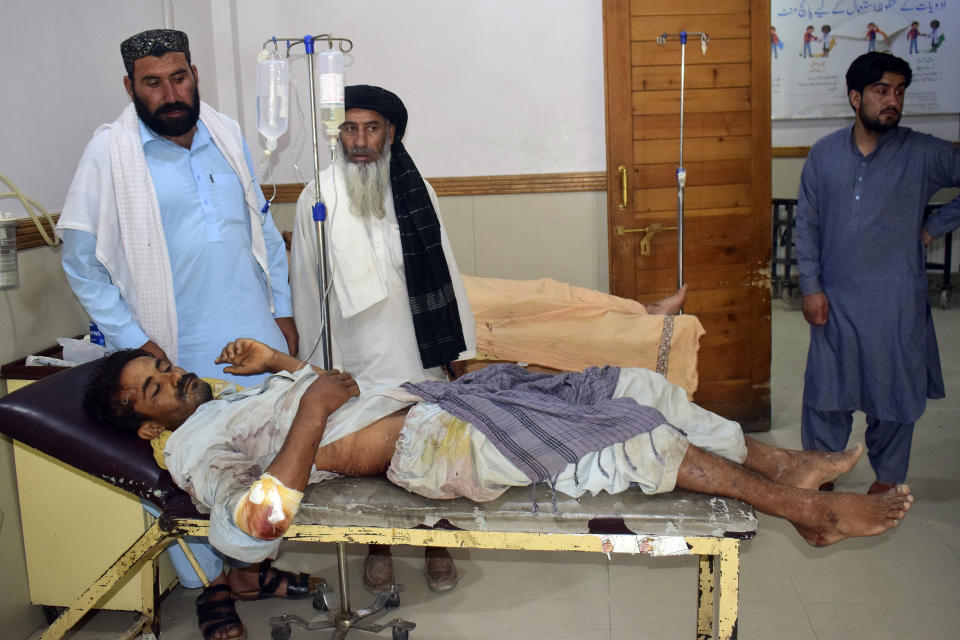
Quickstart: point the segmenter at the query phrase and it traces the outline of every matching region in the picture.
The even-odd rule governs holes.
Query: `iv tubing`
[[[51,229],[55,229],[55,224],[49,212],[37,201],[23,193],[10,178],[0,172],[0,178],[12,191],[0,193],[0,198],[11,197],[16,197],[21,203],[26,211],[30,216],[44,241],[47,245],[52,247],[60,244],[60,240],[56,235],[52,238],[47,234],[37,214],[32,207],[35,206],[46,217]]]

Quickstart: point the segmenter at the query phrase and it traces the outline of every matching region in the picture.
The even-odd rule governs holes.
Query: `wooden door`
[[[690,36],[686,48],[684,107],[683,162],[687,175],[684,199],[684,280],[690,286],[685,312],[697,315],[707,331],[700,348],[698,403],[753,430],[769,429],[770,321],[769,273],[771,205],[769,0],[604,0],[608,202],[611,293],[643,302],[655,300],[675,290],[678,282],[677,231],[663,231],[652,238],[649,255],[641,255],[642,232],[616,233],[659,223],[665,227],[677,225],[677,170],[680,151],[680,79],[681,45],[678,38],[668,38],[666,45],[657,45],[657,35],[705,31],[710,37],[706,55],[701,54],[699,38]],[[625,167],[628,187],[623,209],[620,167]]]

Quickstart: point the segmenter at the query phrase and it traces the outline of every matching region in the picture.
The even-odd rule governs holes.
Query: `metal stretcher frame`
[[[372,527],[348,527],[325,525],[293,525],[283,538],[288,541],[370,544],[397,544],[482,549],[603,552],[603,538],[616,537],[593,534],[561,534],[483,531],[453,531],[430,529],[380,529]],[[739,587],[739,539],[727,537],[685,537],[690,553],[698,555],[697,640],[728,640],[737,638]],[[59,640],[110,591],[144,562],[153,559],[174,541],[185,536],[208,536],[210,521],[184,518],[170,518],[163,516],[155,521],[133,544],[56,619],[40,637],[44,640]],[[121,638],[132,638],[144,628],[153,625],[155,610],[141,611],[141,617]]]
[[[487,549],[569,551],[698,555],[697,640],[736,638],[739,589],[739,543],[756,535],[757,519],[753,509],[740,501],[682,491],[648,496],[637,490],[572,499],[552,494],[545,498],[530,487],[515,487],[493,502],[475,503],[465,499],[431,500],[415,495],[381,478],[337,478],[309,486],[292,527],[285,534],[284,541],[336,542],[341,553],[345,544],[378,544]],[[81,408],[83,392],[93,368],[93,363],[52,375],[0,399],[0,431],[68,465],[154,503],[164,514],[136,539],[41,635],[44,640],[60,638],[103,598],[171,544],[187,536],[208,536],[211,523],[198,513],[188,497],[154,461],[150,448],[133,434],[119,433],[89,418]],[[155,598],[144,600],[140,618],[119,637],[132,638],[145,628],[159,629]],[[346,597],[341,605],[350,609]]]

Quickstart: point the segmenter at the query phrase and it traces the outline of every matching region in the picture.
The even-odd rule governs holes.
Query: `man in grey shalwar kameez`
[[[924,412],[926,398],[944,398],[944,386],[928,298],[924,248],[934,238],[960,226],[960,199],[955,199],[924,222],[923,211],[931,196],[941,188],[960,186],[960,148],[946,141],[899,126],[905,90],[913,75],[907,62],[886,53],[868,53],[854,60],[847,73],[848,98],[856,116],[854,124],[824,137],[813,146],[802,173],[796,222],[795,240],[805,318],[812,325],[803,396],[802,441],[805,450],[843,451],[851,431],[853,410],[867,413],[866,443],[876,480],[869,492],[881,492],[906,478],[914,423]]]

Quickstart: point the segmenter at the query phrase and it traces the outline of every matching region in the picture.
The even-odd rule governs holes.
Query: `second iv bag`
[[[262,49],[257,66],[257,130],[266,140],[266,152],[276,149],[277,139],[287,131],[289,107],[289,69],[287,60],[276,53],[269,53]]]
[[[317,53],[317,69],[320,98],[319,96],[320,119],[326,136],[330,142],[331,148],[335,147],[339,134],[339,127],[344,121],[344,77],[345,57],[343,53],[337,50],[331,49]]]

